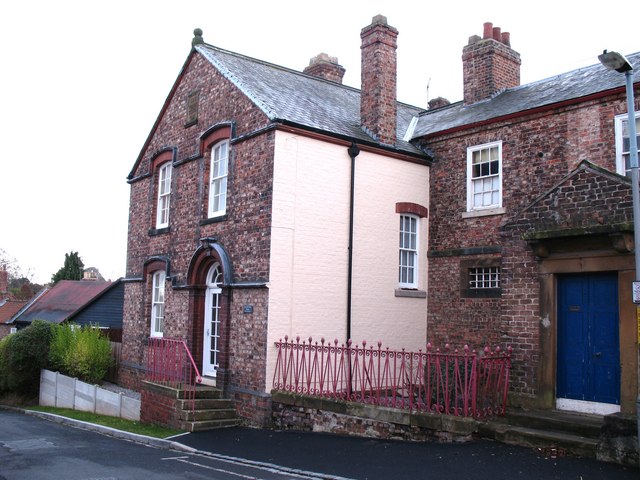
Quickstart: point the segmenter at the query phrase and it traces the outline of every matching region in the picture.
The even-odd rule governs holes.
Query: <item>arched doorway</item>
[[[233,285],[233,271],[227,251],[215,238],[202,238],[200,247],[193,254],[187,274],[187,280],[190,297],[189,303],[193,354],[193,358],[198,364],[205,383],[223,387],[228,379],[229,354],[228,350],[230,329],[229,328],[231,285]]]

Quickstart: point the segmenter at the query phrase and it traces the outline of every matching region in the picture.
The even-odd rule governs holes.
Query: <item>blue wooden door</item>
[[[578,400],[615,404],[620,404],[620,371],[619,348],[618,280],[616,273],[596,273],[559,276],[557,301],[558,315],[557,340],[557,397]]]

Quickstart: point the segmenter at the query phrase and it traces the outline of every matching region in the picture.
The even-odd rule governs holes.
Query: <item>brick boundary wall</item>
[[[174,389],[167,388],[144,381],[143,380],[141,392],[141,422],[172,427],[172,428],[183,429],[179,416],[179,400],[176,396]]]
[[[255,392],[232,388],[227,391],[229,397],[234,401],[236,412],[245,425],[261,428],[272,428],[272,403],[271,394]]]

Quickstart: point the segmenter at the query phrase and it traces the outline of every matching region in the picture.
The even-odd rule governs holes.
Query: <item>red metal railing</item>
[[[504,414],[509,384],[511,346],[503,353],[499,347],[492,351],[487,346],[480,356],[466,345],[461,352],[457,350],[451,351],[448,344],[442,352],[428,344],[426,351],[411,352],[383,349],[380,341],[376,347],[367,348],[365,342],[354,347],[350,341],[346,345],[339,345],[336,339],[332,345],[323,340],[313,343],[312,338],[301,343],[299,337],[291,341],[286,338],[275,343],[278,352],[273,382],[275,390],[410,410],[480,418]]]
[[[153,382],[184,391],[184,399],[190,401],[192,410],[194,409],[196,384],[203,382],[201,376],[190,352],[184,340],[159,337],[150,337],[148,341],[147,370],[147,380]]]

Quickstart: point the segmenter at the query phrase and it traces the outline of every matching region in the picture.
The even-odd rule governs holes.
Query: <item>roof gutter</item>
[[[420,152],[410,152],[397,149],[393,147],[380,144],[372,140],[363,140],[357,139],[360,150],[386,155],[393,158],[429,166],[433,163],[433,159],[430,153],[421,149],[421,147],[413,145]],[[315,138],[345,146],[351,146],[356,140],[351,136],[334,133],[304,125],[284,119],[276,119],[272,121],[277,125],[278,129],[295,133],[304,133],[311,138]]]

